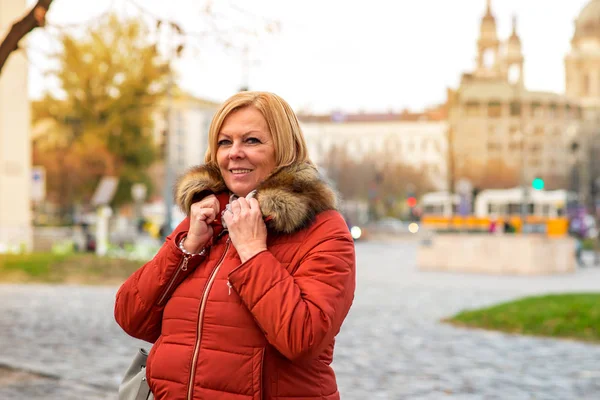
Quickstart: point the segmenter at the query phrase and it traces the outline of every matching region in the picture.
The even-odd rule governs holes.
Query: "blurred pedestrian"
[[[332,367],[334,340],[351,306],[355,287],[355,260],[354,245],[343,217],[336,210],[336,197],[308,157],[306,144],[297,119],[290,106],[278,96],[263,92],[240,92],[226,101],[217,112],[211,124],[205,164],[192,169],[179,180],[176,187],[176,201],[189,216],[168,236],[157,255],[129,278],[118,291],[115,307],[116,322],[131,336],[154,343],[147,361],[146,376],[156,399],[340,399]]]
[[[578,267],[585,267],[586,265],[583,259],[583,242],[585,235],[585,231],[582,219],[577,217],[572,217],[569,222],[569,234],[576,240],[575,247],[575,256]]]

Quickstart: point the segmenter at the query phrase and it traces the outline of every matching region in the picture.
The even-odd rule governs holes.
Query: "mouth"
[[[247,174],[253,171],[250,169],[230,169],[229,172],[234,175],[242,175]]]

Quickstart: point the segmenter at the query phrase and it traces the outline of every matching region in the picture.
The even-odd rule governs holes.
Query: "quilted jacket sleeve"
[[[269,341],[280,353],[290,360],[304,359],[317,357],[331,342],[340,329],[353,301],[355,286],[355,257],[354,244],[343,218],[336,212],[331,211],[317,219],[303,243],[300,251],[303,255],[300,265],[292,275],[280,263],[270,251],[263,251],[231,272],[229,276],[229,281],[253,315]]]
[[[189,221],[187,218],[167,237],[165,242],[155,257],[139,269],[125,281],[117,292],[114,311],[116,321],[128,335],[153,343],[160,337],[163,309],[172,292],[199,263],[205,257],[199,256],[184,256],[183,252],[178,248],[177,243],[186,234],[189,227]]]

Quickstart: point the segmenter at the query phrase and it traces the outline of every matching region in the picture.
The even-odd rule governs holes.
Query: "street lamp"
[[[524,112],[525,108],[523,103],[524,97],[522,94],[520,82],[520,71],[513,69],[512,70],[508,78],[509,82],[514,88],[514,96],[513,101],[517,106],[515,110],[518,110],[519,122],[519,129],[516,137],[520,143],[521,157],[520,163],[521,167],[520,182],[522,193],[522,197],[520,209],[521,228],[521,232],[525,232],[526,219],[528,215],[528,187],[526,169],[527,169],[525,125],[524,120]],[[509,111],[512,117],[512,106]]]

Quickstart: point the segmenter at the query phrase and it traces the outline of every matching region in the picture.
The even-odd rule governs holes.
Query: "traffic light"
[[[532,188],[536,190],[543,190],[545,185],[544,180],[541,178],[535,178],[532,182]]]
[[[411,196],[409,197],[408,197],[406,201],[407,201],[407,205],[412,208],[413,206],[414,208],[417,204],[417,199],[415,197]]]

